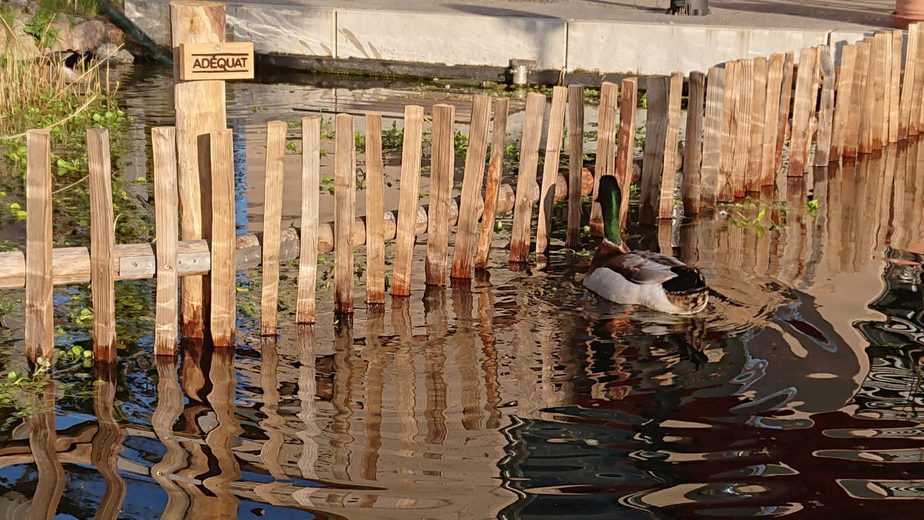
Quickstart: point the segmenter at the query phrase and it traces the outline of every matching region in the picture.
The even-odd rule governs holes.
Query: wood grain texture
[[[904,70],[900,98],[899,115],[899,140],[905,140],[909,135],[909,130],[910,126],[916,75],[917,73],[917,61],[919,40],[920,34],[918,25],[913,24],[908,27],[904,58]]]
[[[209,144],[212,178],[211,281],[210,323],[212,342],[215,347],[233,348],[235,344],[236,322],[236,233],[234,164],[232,130],[225,129],[209,134]]]
[[[769,61],[765,58],[759,57],[754,59],[754,71],[752,85],[750,131],[750,139],[748,155],[748,163],[745,181],[745,188],[748,193],[756,193],[760,191],[761,181],[761,166],[763,155],[763,147],[765,127],[764,125],[767,100],[767,87],[769,71]]]
[[[475,256],[478,238],[478,223],[480,207],[483,207],[482,190],[485,173],[485,160],[488,148],[488,133],[490,122],[491,98],[483,95],[475,95],[473,100],[468,148],[466,154],[465,164],[456,235],[451,277],[455,279],[470,279],[472,275],[472,266]]]
[[[178,220],[177,166],[175,129],[171,127],[156,127],[151,130],[152,147],[155,211],[156,264],[157,268],[154,353],[159,356],[175,356],[178,335],[178,281],[177,246],[179,234]]]
[[[335,121],[334,193],[335,201],[335,220],[334,224],[335,256],[334,272],[335,312],[339,314],[353,314],[353,270],[354,266],[353,249],[353,226],[355,219],[355,185],[356,181],[355,162],[355,146],[353,116],[346,114],[337,114]]]
[[[567,99],[567,87],[553,87],[547,135],[539,202],[539,211],[537,225],[536,246],[535,250],[537,255],[543,255],[547,252],[551,230],[551,220],[554,203],[555,185],[558,175]]]
[[[794,53],[790,52],[785,54],[783,70],[783,80],[781,86],[780,108],[777,131],[776,154],[775,152],[776,163],[774,167],[774,171],[779,171],[782,161],[782,155],[784,143],[788,137],[790,125],[790,116],[792,107],[793,84],[795,76],[795,72]]]
[[[916,50],[915,76],[914,81],[912,103],[912,113],[910,118],[909,135],[916,136],[924,131],[924,119],[922,119],[922,112],[924,112],[924,40],[924,35],[922,35],[922,23],[914,24],[918,33],[918,44]]]
[[[568,87],[567,108],[567,119],[569,188],[567,225],[566,230],[566,247],[577,248],[580,236],[581,220],[580,181],[583,167],[584,111],[584,90],[582,86],[574,85]]]
[[[427,246],[425,269],[427,285],[447,286],[449,281],[448,259],[449,255],[449,209],[453,185],[455,160],[454,139],[455,106],[446,104],[437,104],[432,107],[432,139],[430,185],[429,196]]]
[[[301,169],[301,189],[300,246],[296,312],[296,323],[302,324],[315,323],[317,316],[316,308],[317,264],[319,234],[320,158],[321,140],[321,119],[318,115],[301,119],[302,146]],[[375,176],[374,167],[370,167],[367,153],[367,178],[370,184],[375,183],[371,178]],[[383,212],[379,211],[380,219]]]
[[[901,94],[901,77],[902,55],[903,35],[902,31],[892,31],[890,41],[889,88],[888,92],[889,96],[888,111],[888,143],[897,143],[899,139],[900,106]]]
[[[400,185],[400,194],[395,252],[395,258],[393,264],[392,295],[399,297],[410,296],[410,289],[412,260],[415,241],[415,229],[417,218],[422,139],[423,107],[410,105],[405,107],[405,130],[403,140]]]
[[[837,73],[836,100],[830,160],[838,160],[843,156],[847,138],[849,117],[852,110],[852,94],[855,78],[855,70],[857,55],[857,46],[850,44],[843,47],[841,55],[841,62]]]
[[[754,60],[744,60],[740,62],[735,85],[737,103],[734,113],[735,118],[734,151],[732,171],[732,190],[735,198],[743,198],[746,193],[746,182],[748,170],[751,136],[751,125],[754,70]]]
[[[681,107],[684,77],[682,73],[676,72],[669,77],[667,97],[667,123],[664,136],[664,152],[658,202],[658,219],[669,219],[673,217],[675,202],[675,194],[677,186],[677,172],[679,168],[679,132],[681,120]]]
[[[620,209],[620,223],[621,229],[625,229],[627,223],[631,185],[633,181],[634,169],[636,126],[636,113],[638,90],[638,82],[636,78],[627,78],[622,80],[620,88],[620,96],[619,105],[620,115],[617,154],[615,172],[622,191],[622,199]]]
[[[685,215],[695,215],[699,213],[702,199],[702,186],[701,171],[703,151],[703,135],[705,112],[705,74],[694,70],[690,74],[684,151],[682,196]]]
[[[722,123],[722,131],[719,166],[719,174],[717,182],[717,202],[729,202],[734,200],[733,182],[734,162],[736,139],[736,119],[735,115],[738,99],[738,91],[737,87],[740,64],[736,62],[725,63],[725,75]]]
[[[182,240],[196,240],[205,238],[204,231],[210,227],[203,206],[203,198],[209,196],[208,190],[202,189],[204,172],[199,171],[198,139],[200,135],[227,128],[225,82],[220,80],[202,81],[176,82],[174,86],[174,106],[176,114],[176,125],[180,234]],[[226,34],[225,5],[215,2],[172,2],[170,6],[171,45],[176,57],[180,44],[214,43],[223,43]],[[199,276],[185,278],[182,283],[181,314],[183,336],[203,339],[205,331],[205,314],[207,306],[207,280]],[[174,77],[179,77],[179,70],[175,67],[180,61],[175,59]]]
[[[818,112],[818,122],[814,165],[821,167],[827,166],[831,159],[831,154],[835,105],[835,95],[836,79],[832,49],[828,47],[821,47],[819,57],[819,66],[822,82],[820,101],[820,108]]]
[[[602,82],[600,90],[600,98],[597,116],[597,137],[594,170],[594,186],[590,219],[589,223],[593,233],[602,235],[602,208],[596,200],[599,186],[599,179],[604,175],[611,175],[614,170],[614,148],[616,127],[618,86],[610,82]]]
[[[653,224],[658,217],[660,204],[661,180],[666,155],[665,142],[667,134],[668,118],[668,97],[670,85],[670,78],[662,76],[648,78],[646,95],[648,106],[646,126],[646,138],[642,168],[639,201],[639,219],[642,224]]]
[[[29,130],[26,135],[27,150],[26,203],[25,304],[25,341],[28,359],[34,363],[40,355],[49,360],[53,359],[54,353],[52,258],[52,180],[50,162],[50,133],[46,130]]]
[[[874,61],[871,68],[871,75],[873,79],[874,94],[872,109],[870,113],[871,132],[870,136],[871,142],[871,151],[881,150],[883,146],[888,140],[888,97],[889,87],[888,82],[890,78],[889,66],[891,62],[890,52],[891,48],[891,38],[888,33],[880,32],[873,37],[873,53]]]
[[[868,57],[864,62],[866,66],[861,71],[861,87],[864,95],[860,99],[861,103],[857,106],[862,108],[860,112],[858,153],[867,155],[873,151],[876,122],[875,114],[877,91],[877,55],[875,41],[871,39],[860,43],[865,47]]]
[[[263,234],[261,313],[261,333],[265,336],[277,335],[278,296],[280,260],[280,253],[284,164],[287,124],[281,121],[272,121],[267,123],[265,169],[265,184]]]
[[[849,158],[857,156],[859,152],[861,128],[861,123],[866,94],[866,80],[869,64],[869,43],[865,41],[856,43],[857,55],[854,73],[853,87],[851,91],[851,110],[848,116],[843,156]]]
[[[790,143],[789,168],[788,177],[799,177],[804,175],[810,140],[810,121],[815,109],[815,100],[813,96],[815,79],[815,69],[818,57],[818,48],[806,48],[801,51],[797,75],[792,124],[792,137]]]
[[[778,53],[770,56],[768,63],[767,86],[765,98],[766,99],[763,116],[763,138],[760,149],[761,159],[759,179],[760,187],[773,186],[776,174],[775,163],[776,144],[778,129],[778,116],[780,104],[785,56]]]
[[[97,362],[112,363],[116,361],[115,338],[115,291],[112,254],[115,243],[111,180],[112,176],[108,130],[99,128],[89,128],[86,133],[89,180],[90,208],[90,226],[91,293],[93,316],[92,336],[93,340],[94,357]]]
[[[491,149],[491,154],[488,166],[484,198],[484,204],[480,227],[478,244],[475,256],[475,269],[486,269],[494,234],[495,218],[498,206],[504,162],[506,129],[509,106],[509,100],[505,98],[495,98],[493,102],[493,123]]]
[[[380,114],[366,114],[365,134],[366,202],[366,267],[367,303],[371,305],[381,305],[385,303],[385,252],[384,165],[382,151],[382,122]]]
[[[537,190],[536,177],[538,165],[538,151],[540,143],[546,97],[542,94],[533,92],[527,95],[526,111],[521,141],[520,162],[517,180],[513,227],[508,262],[513,263],[526,263],[530,248],[531,234],[530,230],[535,193]],[[601,160],[599,154],[597,160]]]
[[[706,87],[706,102],[702,157],[701,180],[702,206],[709,208],[714,208],[717,200],[723,135],[725,88],[726,68],[715,66],[708,71]]]

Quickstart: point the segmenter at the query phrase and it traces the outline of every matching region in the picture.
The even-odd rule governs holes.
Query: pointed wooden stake
[[[26,133],[27,151],[26,197],[27,216],[26,221],[25,304],[25,341],[28,359],[34,363],[40,355],[51,362],[54,355],[53,305],[52,298],[52,180],[50,162],[50,133],[46,130],[31,130]]]
[[[546,100],[543,94],[533,92],[527,95],[526,111],[523,132],[521,140],[520,166],[517,181],[516,196],[512,234],[508,263],[526,263],[529,254],[530,244],[530,230],[535,191],[537,191],[536,178],[538,163],[538,151],[540,143],[542,124]]]
[[[381,118],[380,114],[366,114],[365,160],[366,174],[366,206],[367,290],[367,305],[381,305],[385,303],[385,251],[384,168],[383,164]]]
[[[395,258],[393,264],[392,295],[398,297],[410,296],[411,286],[411,273],[417,215],[422,139],[423,107],[410,105],[405,107],[405,130],[403,138],[399,205],[395,251]]]
[[[224,129],[209,134],[209,148],[211,159],[212,186],[211,251],[211,312],[210,321],[212,341],[215,347],[234,347],[236,323],[236,235],[233,138],[231,129]]]
[[[177,166],[175,129],[171,127],[156,127],[151,130],[152,143],[155,210],[156,263],[157,267],[156,287],[155,336],[154,351],[157,356],[175,356],[178,333],[178,268],[177,264],[178,222]]]
[[[568,216],[566,234],[566,246],[570,248],[577,248],[580,233],[581,211],[580,188],[583,165],[584,88],[580,86],[568,86],[567,111],[569,173]]]
[[[454,141],[455,106],[447,104],[435,104],[433,108],[430,190],[428,212],[428,232],[425,271],[427,285],[447,286],[449,281],[448,258],[450,201],[453,187],[455,156]]]
[[[567,87],[553,87],[552,101],[550,111],[542,178],[540,192],[538,222],[537,220],[536,255],[543,255],[547,253],[551,228],[551,215],[554,204],[555,186],[558,174],[567,98]]]
[[[335,247],[335,311],[339,314],[353,314],[353,242],[352,237],[355,218],[355,145],[353,117],[347,114],[338,114],[335,119],[334,193],[335,199],[335,229],[334,233]]]
[[[509,100],[505,98],[496,98],[493,103],[493,123],[491,150],[491,155],[488,167],[485,191],[485,198],[475,262],[476,269],[486,269],[494,234],[495,218],[500,192],[504,164],[506,129],[509,106]]]
[[[94,357],[97,362],[112,363],[116,361],[115,338],[115,305],[113,259],[113,249],[115,244],[114,225],[114,216],[112,202],[110,150],[108,131],[100,128],[90,128],[86,133],[90,192],[91,242],[90,246],[91,268],[91,286],[93,317],[93,339]]]
[[[261,310],[261,331],[263,336],[272,336],[277,334],[278,295],[281,234],[282,204],[285,147],[286,143],[287,123],[279,121],[271,121],[267,125],[264,211]]]

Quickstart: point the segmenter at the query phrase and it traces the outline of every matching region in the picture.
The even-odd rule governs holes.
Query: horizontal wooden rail
[[[151,243],[117,244],[113,251],[114,274],[117,281],[150,279],[156,276],[156,255]],[[85,247],[65,247],[53,249],[52,276],[54,285],[86,284],[90,282],[91,265],[89,250]],[[177,242],[177,274],[181,277],[208,274],[211,268],[210,251],[206,240],[186,240]],[[0,289],[23,289],[25,284],[25,258],[22,251],[0,252]],[[262,260],[261,237],[252,233],[237,237],[236,270],[252,269],[259,266]],[[298,258],[300,249],[299,234],[295,228],[290,227],[282,231],[280,261],[288,261]],[[512,212],[515,195],[513,187],[503,183],[500,188],[497,209],[498,215]],[[324,223],[319,226],[318,253],[326,253],[334,250],[332,224]],[[353,228],[353,244],[357,246],[365,244],[365,228],[364,219],[356,218]],[[390,211],[385,214],[385,241],[393,241],[395,236],[396,220],[395,212]],[[427,227],[427,208],[421,205],[418,209],[416,235],[425,234]],[[567,178],[559,174],[555,197],[556,203],[567,198]],[[584,170],[581,191],[583,195],[589,194],[592,184],[589,171]],[[458,199],[452,199],[450,207],[450,226],[454,225],[458,217]],[[481,210],[480,206],[475,217],[480,217]],[[534,196],[538,198],[538,185]]]

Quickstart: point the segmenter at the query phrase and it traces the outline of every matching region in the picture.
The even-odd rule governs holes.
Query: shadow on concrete
[[[711,1],[710,6],[716,8],[746,12],[793,16],[870,25],[892,25],[892,10],[883,11],[869,5],[850,8],[845,4],[841,7],[836,7],[830,2],[802,2],[796,3],[780,2],[742,1]]]
[[[497,17],[523,17],[549,19],[567,19],[533,12],[487,6],[483,5],[463,4],[447,4],[446,7],[469,14]]]

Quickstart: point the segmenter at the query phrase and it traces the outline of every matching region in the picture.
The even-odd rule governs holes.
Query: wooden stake
[[[622,199],[620,207],[620,223],[621,229],[626,229],[631,188],[633,182],[635,147],[637,94],[638,90],[636,78],[626,78],[621,81],[621,96],[619,101],[620,119],[616,165],[616,175],[622,191]]]
[[[835,92],[836,80],[832,50],[828,47],[822,47],[820,51],[820,70],[822,81],[820,108],[818,115],[818,127],[814,165],[821,167],[827,166],[831,159],[831,145],[833,134],[833,124],[835,104]]]
[[[367,305],[381,305],[385,303],[385,265],[384,172],[382,149],[382,123],[380,114],[366,114],[365,158],[366,178],[366,237],[367,267],[366,271],[367,283]]]
[[[904,75],[902,79],[902,84],[900,104],[899,131],[899,139],[902,140],[908,138],[911,121],[911,117],[915,84],[918,51],[919,31],[919,25],[913,24],[908,27],[908,36],[904,58]]]
[[[335,312],[339,314],[353,314],[353,249],[352,236],[355,217],[355,146],[353,116],[346,114],[336,114],[335,123],[334,194],[335,198]]]
[[[773,186],[776,173],[775,167],[776,161],[776,144],[779,127],[778,121],[785,56],[781,54],[772,54],[768,64],[766,99],[763,116],[763,137],[761,148],[760,180],[759,185],[765,187]]]
[[[580,183],[583,164],[584,89],[580,86],[568,86],[567,108],[569,172],[568,217],[566,235],[566,247],[574,249],[578,247],[581,223]]]
[[[901,70],[903,36],[902,31],[892,31],[891,34],[889,54],[890,58],[889,68],[888,111],[888,143],[896,143],[899,139],[899,124],[900,116],[899,112],[900,104]]]
[[[924,76],[924,40],[924,36],[921,31],[922,23],[916,23],[915,25],[918,35],[918,39],[915,69],[915,76],[913,89],[912,108],[912,114],[910,118],[909,135],[917,135],[924,132],[924,122],[921,115],[924,110]]]
[[[701,181],[702,204],[706,207],[711,208],[715,207],[718,193],[719,173],[723,135],[723,126],[726,69],[717,66],[710,68],[707,78],[706,89],[705,125],[703,141]]]
[[[735,87],[737,94],[737,104],[734,112],[735,116],[734,152],[732,182],[733,194],[735,198],[743,198],[746,193],[746,179],[748,172],[748,162],[751,139],[751,129],[752,103],[754,72],[754,60],[745,60],[740,62]]]
[[[317,116],[301,118],[302,141],[300,246],[296,315],[296,324],[316,323],[316,298],[319,210],[320,170],[320,148],[321,118]],[[374,181],[374,167],[369,160],[369,142],[367,139],[367,178],[370,191]],[[372,248],[370,244],[369,258],[371,264]],[[367,217],[367,227],[371,224]]]
[[[876,47],[873,39],[863,42],[868,57],[865,62],[866,66],[861,72],[862,76],[862,86],[863,96],[858,107],[862,107],[859,124],[860,132],[860,137],[858,149],[860,154],[867,154],[872,152],[874,148],[875,130],[877,119],[874,115],[876,106],[878,66]]]
[[[483,180],[485,175],[485,158],[487,153],[488,135],[488,128],[490,120],[491,100],[488,96],[476,95],[473,100],[471,121],[463,181],[451,277],[457,279],[470,279],[472,275],[472,268],[478,237],[478,206],[483,206],[481,196]]]
[[[520,168],[518,173],[511,242],[508,263],[526,263],[530,247],[530,228],[534,196],[532,192],[536,190],[536,176],[538,164],[538,151],[546,99],[543,94],[533,92],[527,95],[526,111],[523,132],[521,139]],[[604,158],[606,154],[606,144],[601,145],[598,141],[598,155],[600,151],[600,146],[604,146]],[[598,134],[598,140],[605,139]],[[601,156],[597,155],[597,160],[601,161]]]
[[[91,274],[91,289],[93,316],[93,339],[94,357],[97,362],[112,363],[116,361],[115,338],[115,302],[112,254],[115,242],[112,200],[110,151],[108,130],[99,128],[89,128],[86,134],[89,178],[91,234],[90,240]]]
[[[153,157],[155,212],[156,264],[157,265],[156,288],[155,335],[154,351],[155,355],[174,356],[177,339],[178,307],[177,303],[178,289],[177,245],[178,239],[178,210],[176,136],[174,127],[156,127],[151,130]]]
[[[836,97],[836,103],[833,127],[832,145],[830,159],[837,160],[843,156],[847,139],[849,113],[853,111],[852,102],[852,93],[854,84],[857,48],[854,44],[843,46],[840,67],[837,74]]]
[[[220,80],[177,82],[174,87],[178,168],[178,190],[180,206],[180,232],[182,240],[196,240],[205,238],[204,232],[211,227],[205,220],[209,215],[203,206],[203,199],[211,195],[200,186],[208,181],[199,170],[198,136],[210,132],[227,128],[225,82]],[[225,6],[218,2],[170,2],[171,40],[176,54],[182,44],[206,43],[223,43],[226,32]],[[185,277],[182,286],[182,326],[184,337],[203,338],[205,330],[205,311],[208,294],[205,277]],[[175,76],[179,78],[179,69],[175,69]]]
[[[449,281],[448,264],[449,220],[450,202],[454,176],[454,138],[455,106],[446,104],[435,104],[433,108],[430,197],[428,211],[428,229],[427,250],[425,268],[427,285],[447,286]]]
[[[871,69],[871,76],[874,81],[874,99],[871,114],[871,151],[881,150],[883,145],[888,142],[888,122],[889,102],[888,98],[890,73],[889,68],[891,61],[890,53],[891,47],[891,38],[889,34],[882,32],[875,34],[873,41],[873,55],[875,59]]]
[[[856,43],[857,55],[854,73],[853,87],[851,91],[851,109],[848,115],[843,156],[848,158],[857,156],[859,152],[862,113],[867,93],[866,80],[869,64],[869,43],[865,41]]]
[[[225,129],[209,134],[208,140],[211,159],[212,186],[211,272],[211,313],[210,320],[212,341],[215,347],[234,347],[234,339],[236,327],[236,238],[234,164],[233,153],[233,138],[231,129]]]
[[[491,154],[487,175],[483,212],[475,263],[476,269],[486,269],[494,232],[495,219],[503,172],[505,149],[506,125],[509,106],[509,100],[505,98],[495,98],[493,104],[493,114],[494,122],[492,135]]]
[[[669,219],[673,217],[676,185],[676,176],[678,168],[679,155],[678,150],[679,130],[681,115],[681,102],[684,77],[682,73],[676,72],[671,75],[668,84],[667,115],[667,125],[665,133],[665,140],[659,200],[659,219]]]
[[[777,137],[775,159],[774,171],[779,171],[782,159],[783,146],[789,131],[789,120],[792,107],[793,84],[795,73],[794,54],[790,52],[785,55],[783,70],[783,80],[781,86],[780,109],[777,130]]]
[[[810,120],[815,109],[815,101],[813,97],[815,77],[815,70],[818,54],[818,48],[806,48],[801,51],[797,77],[792,126],[792,136],[790,144],[789,177],[798,177],[804,175],[810,139]]]
[[[724,97],[722,105],[723,110],[722,117],[722,131],[719,166],[719,174],[717,182],[717,200],[721,202],[729,202],[735,199],[732,185],[732,180],[734,168],[734,164],[736,133],[735,125],[736,119],[735,114],[738,99],[737,80],[740,66],[738,62],[730,62],[725,65]]]
[[[769,61],[765,58],[760,57],[754,59],[754,72],[752,86],[750,130],[750,139],[748,155],[748,163],[745,186],[746,191],[750,193],[756,193],[760,191],[761,181],[761,168],[765,127],[764,123],[766,112],[767,85],[769,72]]]
[[[701,166],[703,154],[703,134],[705,111],[705,76],[702,72],[694,71],[690,73],[686,131],[685,138],[683,169],[683,180],[682,195],[685,215],[695,215],[699,213],[702,197]]]
[[[277,324],[280,242],[281,232],[283,182],[284,174],[284,162],[287,128],[287,123],[280,121],[267,122],[267,139],[265,165],[265,184],[263,238],[263,262],[261,305],[261,331],[263,336],[272,336],[277,334]]]
[[[592,196],[592,204],[589,224],[594,233],[602,233],[602,207],[596,202],[600,178],[613,172],[614,168],[613,163],[616,122],[616,115],[618,88],[616,84],[608,82],[603,82],[600,91],[600,99],[598,107],[597,126],[597,144],[594,168],[594,188]]]
[[[669,77],[659,76],[648,78],[646,92],[648,107],[646,126],[646,138],[641,180],[639,218],[643,224],[653,224],[658,217],[660,206],[661,183],[664,172],[665,158],[669,153],[665,146],[668,132],[669,118],[668,98],[671,81]]]
[[[548,127],[539,202],[539,212],[537,224],[536,249],[537,256],[546,254],[548,249],[549,237],[551,229],[551,215],[554,203],[555,185],[558,175],[559,165],[567,98],[567,87],[553,87],[553,92]]]
[[[34,363],[39,355],[51,361],[54,355],[52,259],[52,181],[50,163],[50,134],[48,130],[31,130],[26,133],[27,151],[26,199],[27,218],[26,223],[25,302],[25,341],[28,359]]]
[[[410,105],[405,107],[405,130],[403,138],[400,186],[400,196],[398,216],[395,255],[393,264],[392,295],[396,297],[410,296],[411,273],[417,215],[422,139],[423,107]]]

